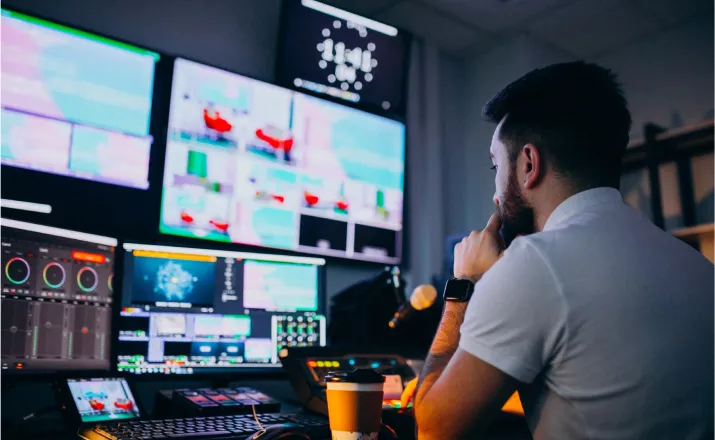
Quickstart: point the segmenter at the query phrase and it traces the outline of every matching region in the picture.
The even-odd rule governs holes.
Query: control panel
[[[159,390],[154,408],[158,416],[173,417],[180,416],[196,416],[238,414],[252,414],[255,408],[256,413],[280,412],[280,403],[267,395],[253,388],[244,387],[236,388],[209,388],[189,389]]]
[[[274,358],[272,362],[277,363],[279,353],[283,348],[325,346],[326,324],[325,317],[320,315],[311,316],[272,315],[271,334],[274,349],[273,354]]]

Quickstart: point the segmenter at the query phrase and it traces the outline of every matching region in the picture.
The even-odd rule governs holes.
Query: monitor
[[[149,188],[149,162],[152,139],[149,132],[155,65],[160,55],[147,50],[20,13],[2,9],[2,68],[1,161],[4,165],[142,189]]]
[[[409,34],[396,28],[314,0],[284,0],[277,64],[277,83],[281,85],[331,97],[372,111],[404,114],[406,106],[407,63],[411,39]]]
[[[230,372],[242,368],[263,368],[280,367],[278,352],[284,347],[325,346],[326,328],[322,269],[326,261],[319,258],[299,257],[125,243],[121,308],[118,334],[117,369],[131,373],[192,374]]]
[[[77,370],[110,370],[111,318],[116,239],[1,218],[2,248],[1,339],[0,349],[3,374],[11,372],[51,372]]]
[[[168,130],[160,226],[161,233],[392,264],[400,262],[401,253],[405,150],[405,127],[403,123],[183,59],[175,60]]]

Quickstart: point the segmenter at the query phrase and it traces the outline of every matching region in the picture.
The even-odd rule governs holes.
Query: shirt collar
[[[558,224],[567,219],[587,209],[598,205],[623,203],[622,196],[618,189],[607,187],[600,187],[583,191],[575,194],[562,202],[552,213],[547,220],[543,228],[544,231],[552,229]]]

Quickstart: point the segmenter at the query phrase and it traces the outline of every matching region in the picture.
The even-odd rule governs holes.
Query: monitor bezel
[[[162,378],[168,380],[211,380],[221,384],[233,380],[241,380],[252,377],[263,378],[283,375],[281,363],[264,365],[258,364],[252,364],[244,366],[223,368],[212,371],[208,369],[196,369],[190,374],[143,373],[139,374],[122,371],[118,371],[119,322],[121,310],[121,298],[119,298],[112,312],[113,317],[111,353],[111,373],[136,380],[148,379],[153,381]],[[182,250],[198,250],[207,254],[217,252],[227,255],[236,255],[264,257],[268,260],[283,259],[298,262],[308,262],[313,261],[322,263],[316,265],[318,269],[318,309],[316,313],[326,317],[326,330],[329,323],[326,284],[326,275],[327,259],[320,257],[311,257],[290,255],[236,251],[206,247],[193,247],[169,245],[152,245],[135,241],[124,241],[117,249],[116,263],[120,267],[115,271],[123,274],[115,284],[116,291],[123,291],[124,273],[124,264],[128,250],[127,247],[140,246],[144,247],[149,246],[170,250],[178,253]]]

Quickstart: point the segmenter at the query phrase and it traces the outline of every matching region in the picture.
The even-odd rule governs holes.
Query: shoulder
[[[551,269],[552,264],[550,252],[555,242],[556,236],[555,232],[543,232],[517,238],[511,244],[500,261],[505,266],[515,269],[519,269],[526,272],[519,273],[526,273],[537,270]]]
[[[487,272],[477,284],[475,290],[483,291],[485,297],[496,295],[503,301],[513,300],[521,302],[525,300],[531,302],[545,296],[560,296],[560,282],[553,269],[548,250],[549,237],[536,237],[542,234],[534,234],[534,236],[520,237],[514,240],[505,252],[503,257]]]

